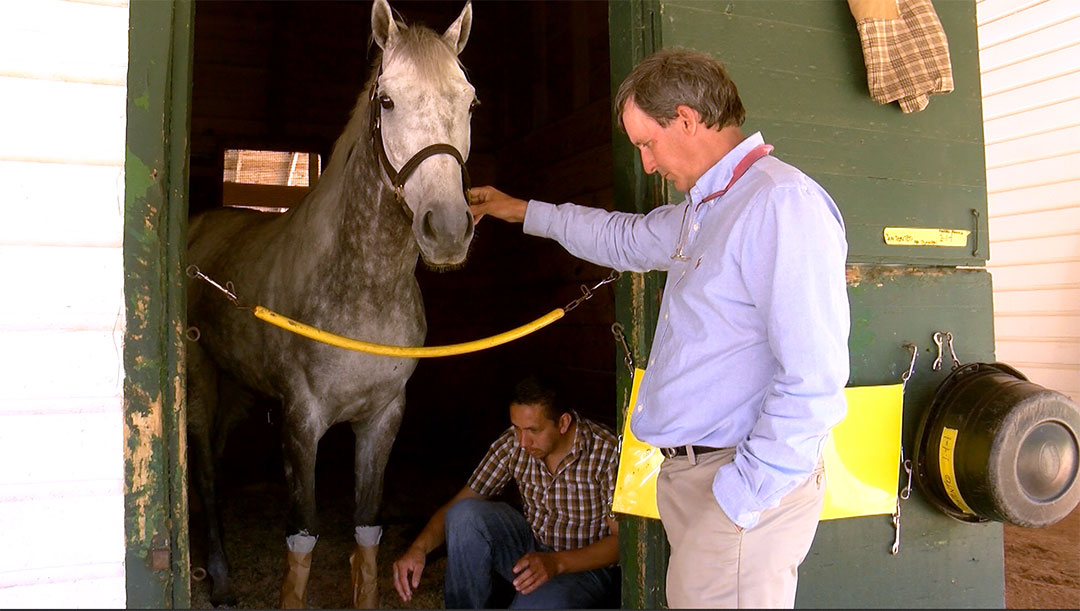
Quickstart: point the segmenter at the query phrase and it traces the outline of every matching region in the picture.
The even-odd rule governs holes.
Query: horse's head
[[[464,164],[469,155],[471,113],[477,102],[474,88],[467,79],[457,57],[468,40],[472,17],[471,3],[467,3],[459,16],[441,36],[422,27],[410,28],[394,20],[386,0],[375,0],[372,11],[372,34],[382,52],[377,75],[371,91],[371,112],[374,143],[387,177],[412,215],[412,230],[425,263],[434,268],[451,268],[465,261],[473,234],[473,220],[466,201],[467,175]]]

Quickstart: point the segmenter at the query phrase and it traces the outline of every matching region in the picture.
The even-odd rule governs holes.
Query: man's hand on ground
[[[393,584],[399,595],[404,602],[409,602],[414,589],[419,586],[421,576],[426,563],[426,555],[418,548],[410,547],[403,555],[394,562],[392,566]]]

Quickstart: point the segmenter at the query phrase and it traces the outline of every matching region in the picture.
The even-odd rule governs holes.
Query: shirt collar
[[[573,456],[580,456],[588,449],[587,444],[588,436],[584,434],[583,430],[584,422],[580,416],[576,411],[572,411],[572,415],[576,424],[575,428],[574,437],[572,444],[567,456],[564,460]]]
[[[763,137],[760,132],[756,132],[746,138],[726,154],[699,178],[689,192],[690,204],[696,206],[705,197],[725,187],[730,181],[739,162],[751,151],[756,147],[764,143]]]

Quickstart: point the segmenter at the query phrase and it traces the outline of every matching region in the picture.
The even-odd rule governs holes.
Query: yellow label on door
[[[966,246],[968,235],[972,232],[968,230],[933,228],[885,227],[884,232],[884,239],[887,245],[902,246],[927,246],[960,247]]]
[[[975,514],[962,498],[956,480],[954,470],[954,453],[958,430],[945,427],[942,432],[939,447],[939,468],[943,485],[949,498],[953,501],[955,505],[965,512],[971,514]]]

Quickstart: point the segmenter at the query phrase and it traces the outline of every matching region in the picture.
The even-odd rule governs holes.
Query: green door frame
[[[621,608],[666,608],[665,580],[669,546],[661,524],[658,520],[619,515],[620,563],[622,571]],[[611,90],[613,94],[634,65],[660,47],[659,4],[657,0],[609,1],[609,30],[611,54]],[[643,368],[650,352],[652,335],[656,325],[665,274],[658,272],[624,274],[615,284],[615,319],[625,330],[634,363]],[[646,212],[665,202],[668,194],[656,176],[647,176],[637,158],[637,153],[613,118],[613,197],[616,209],[629,212]],[[625,409],[628,404],[632,383],[631,375],[620,360],[616,367],[617,424],[621,432]]]
[[[185,608],[190,606],[186,480],[184,347],[185,311],[184,243],[186,231],[193,16],[193,0],[132,0],[129,9],[129,48],[127,86],[127,122],[125,164],[124,256],[126,323],[123,353],[124,369],[125,560],[128,608]]]

